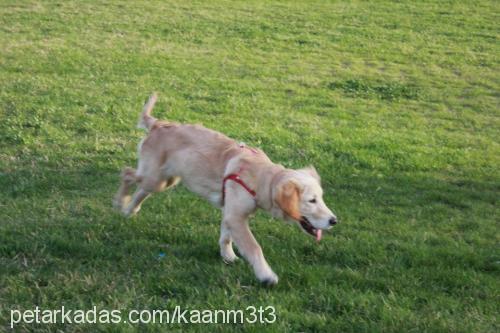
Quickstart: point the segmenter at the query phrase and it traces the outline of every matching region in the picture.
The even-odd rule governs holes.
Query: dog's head
[[[329,229],[337,222],[337,218],[325,204],[323,198],[323,191],[320,182],[320,177],[312,166],[307,168],[293,171],[282,177],[273,190],[273,198],[282,213],[282,216],[286,219],[295,221],[305,232],[315,237],[319,241],[322,235],[322,230]]]

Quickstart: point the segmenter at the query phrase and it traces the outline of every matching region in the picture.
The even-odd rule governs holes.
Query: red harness
[[[222,203],[224,206],[225,198],[225,185],[226,181],[230,179],[236,182],[241,185],[244,189],[254,197],[256,196],[256,192],[250,188],[248,186],[240,177],[239,173],[234,173],[226,176],[223,181],[222,190]]]
[[[224,205],[225,201],[225,185],[227,181],[228,180],[232,180],[241,185],[248,193],[254,197],[256,197],[256,192],[249,187],[240,177],[240,173],[242,169],[237,173],[233,173],[228,175],[223,179],[222,188],[222,205]],[[252,153],[257,154],[258,152],[257,150],[249,147],[247,147],[243,144],[240,144],[240,148],[245,148],[249,149]]]

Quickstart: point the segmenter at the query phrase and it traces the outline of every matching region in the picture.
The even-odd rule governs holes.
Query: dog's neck
[[[257,203],[259,207],[271,213],[275,217],[281,217],[277,209],[281,211],[274,201],[274,195],[275,189],[282,179],[288,175],[292,170],[287,169],[281,165],[276,164],[272,164],[263,171],[260,177],[257,177],[258,181]]]

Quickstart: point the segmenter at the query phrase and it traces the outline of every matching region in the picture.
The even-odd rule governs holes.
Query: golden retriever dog
[[[221,256],[225,262],[230,263],[237,259],[232,246],[233,240],[241,255],[246,258],[253,268],[257,279],[268,285],[276,284],[279,280],[264,257],[260,246],[249,229],[248,219],[257,208],[267,211],[274,217],[296,222],[305,232],[320,240],[322,235],[322,231],[337,223],[337,218],[323,201],[323,192],[318,174],[312,166],[297,170],[288,169],[272,162],[262,150],[246,146],[233,140],[222,134],[199,125],[182,124],[158,120],[150,115],[157,97],[154,93],[145,105],[139,121],[138,127],[145,129],[148,133],[138,146],[139,161],[137,169],[126,167],[121,173],[121,184],[114,200],[114,205],[128,217],[139,211],[142,203],[151,193],[158,192],[175,185],[182,180],[185,186],[191,191],[206,199],[215,206],[222,209],[223,214],[219,244]],[[129,192],[133,185],[137,186],[135,193],[130,197]]]

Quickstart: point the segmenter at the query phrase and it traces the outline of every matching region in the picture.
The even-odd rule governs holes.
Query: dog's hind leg
[[[122,211],[125,216],[131,216],[135,214],[140,210],[142,202],[149,196],[151,192],[146,191],[142,188],[138,188],[134,193],[131,200],[130,201],[127,205],[127,206],[122,208]]]
[[[159,192],[167,188],[175,186],[180,179],[177,177],[172,177],[166,180],[161,179],[157,180],[150,178],[143,179],[139,184],[138,182],[138,187],[128,204],[122,208],[122,212],[123,212],[125,216],[131,216],[135,214],[140,210],[142,202],[153,192]]]
[[[140,210],[142,202],[151,194],[155,192],[161,192],[167,188],[175,186],[179,182],[180,178],[178,177],[171,177],[165,178],[162,172],[159,168],[154,168],[149,165],[147,169],[139,167],[135,177],[138,188],[134,193],[131,199],[127,205],[122,207],[122,211],[125,216],[131,216],[135,214]],[[141,176],[141,174],[146,175],[148,176]]]
[[[115,197],[114,202],[115,207],[119,208],[125,216],[130,216],[135,214],[140,210],[142,202],[152,193],[162,191],[166,188],[175,186],[179,182],[180,178],[175,176],[168,176],[163,167],[166,160],[166,154],[159,154],[150,150],[143,151],[143,142],[139,146],[140,153],[140,157],[137,170],[130,168],[125,168],[122,173],[122,183]],[[132,197],[129,196],[130,187],[135,184],[138,187]]]
[[[149,173],[148,176],[140,176],[139,171],[135,173],[135,179],[137,186],[137,188],[132,197],[127,204],[122,205],[122,211],[124,215],[128,217],[134,215],[140,210],[142,202],[152,193],[161,191],[165,188],[167,181],[164,179],[162,179],[158,170],[153,171],[148,169]]]
[[[121,176],[121,184],[114,198],[113,203],[114,207],[122,211],[127,216],[133,215],[139,211],[141,203],[146,199],[151,192],[156,191],[161,191],[165,186],[167,182],[157,177],[149,177],[145,178],[138,175],[138,173],[135,169],[128,167],[123,169]],[[132,197],[129,195],[132,185],[137,185],[138,187]]]
[[[130,200],[130,194],[129,196],[130,189],[136,182],[136,170],[129,167],[123,169],[121,176],[121,183],[119,188],[113,200],[113,205],[115,208],[120,210],[128,204]]]

